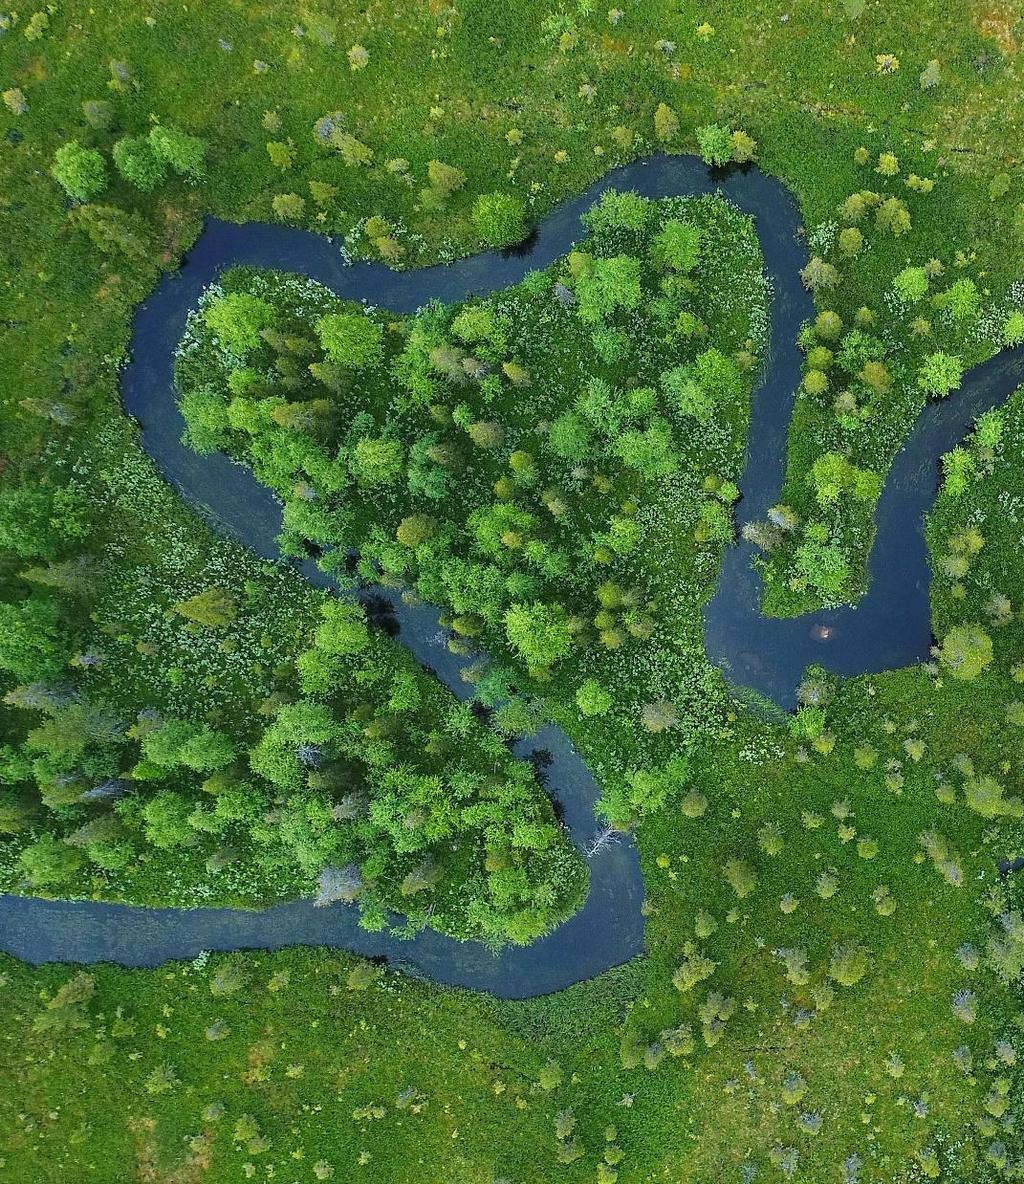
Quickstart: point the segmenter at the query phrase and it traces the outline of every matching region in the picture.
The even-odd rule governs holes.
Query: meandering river
[[[174,388],[174,354],[190,311],[221,272],[239,264],[307,275],[345,297],[407,314],[434,298],[448,303],[506,288],[564,255],[583,234],[579,216],[608,188],[633,189],[650,198],[721,193],[754,218],[772,288],[769,354],[753,396],[739,523],[757,520],[779,498],[784,473],[787,429],[802,371],[796,334],[815,309],[797,274],[806,260],[799,208],[784,184],[751,166],[719,175],[695,157],[660,155],[613,170],[578,197],[553,210],[523,247],[507,252],[492,251],[422,270],[398,273],[370,261],[347,265],[336,245],[310,232],[264,224],[233,224],[210,219],[178,272],[166,275],[135,314],[131,358],[122,375],[122,403],[140,426],[142,446],[169,482],[215,526],[269,559],[277,558],[282,507],[248,470],[220,455],[199,456],[180,442],[184,426]],[[8,895],[0,898],[0,948],[28,962],[114,962],[139,968],[205,952],[318,944],[381,958],[431,980],[518,999],[557,991],[626,961],[643,950],[643,880],[634,846],[626,836],[589,858],[590,890],[584,907],[545,938],[494,954],[479,943],[459,942],[425,929],[409,939],[361,930],[355,905],[316,909],[305,900],[259,910],[149,908],[88,901],[53,901]],[[979,413],[1004,401],[1024,380],[1024,349],[1005,351],[971,372],[953,398],[926,406],[894,464],[879,501],[869,591],[857,606],[780,620],[759,615],[761,589],[751,545],[741,541],[727,549],[717,590],[705,611],[706,650],[730,680],[791,708],[803,669],[812,661],[845,676],[900,667],[926,659],[931,644],[928,567],[922,520],[937,491],[940,456],[962,439]],[[514,747],[517,757],[537,759],[573,841],[582,850],[596,831],[597,784],[564,733],[552,726]],[[389,602],[401,642],[458,697],[470,692],[459,676],[460,660],[446,651],[433,608],[405,606],[393,592],[374,590]],[[332,589],[333,581],[310,560],[299,567],[315,585]]]

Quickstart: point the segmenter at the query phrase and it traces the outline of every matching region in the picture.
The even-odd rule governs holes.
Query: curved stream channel
[[[410,272],[395,272],[378,263],[346,264],[336,245],[310,232],[278,226],[210,221],[179,271],[165,276],[136,313],[131,360],[122,374],[123,406],[139,421],[143,448],[179,493],[216,527],[269,559],[276,558],[282,508],[248,470],[221,455],[199,456],[180,442],[184,425],[175,398],[173,360],[189,312],[221,271],[238,264],[296,272],[321,282],[341,296],[409,314],[433,298],[448,303],[506,288],[565,254],[582,233],[579,217],[606,188],[633,189],[650,198],[721,193],[754,218],[773,290],[770,311],[770,354],[753,397],[739,524],[762,517],[779,496],[785,468],[787,430],[801,374],[798,328],[815,310],[797,275],[807,260],[798,205],[782,183],[751,166],[719,176],[693,156],[658,156],[613,170],[575,199],[557,208],[522,247]],[[148,908],[87,901],[55,901],[13,896],[0,896],[0,948],[28,962],[115,962],[128,966],[151,966],[207,951],[322,944],[388,960],[428,979],[518,999],[557,991],[626,961],[644,949],[643,881],[634,845],[625,837],[588,859],[592,884],[584,908],[543,939],[494,954],[479,943],[459,942],[425,929],[409,939],[363,931],[354,905],[316,909],[306,900],[261,910]],[[814,662],[847,676],[922,662],[931,647],[928,567],[922,520],[937,491],[940,456],[960,441],[980,413],[1001,403],[1024,381],[1024,349],[1003,352],[971,372],[953,398],[926,406],[891,470],[878,506],[869,591],[857,606],[780,620],[760,616],[761,578],[751,564],[753,548],[743,541],[727,549],[716,594],[705,610],[707,653],[736,685],[747,686],[789,709],[805,665]],[[581,848],[596,831],[597,784],[564,733],[551,725],[513,749],[519,758],[535,758],[574,842]],[[375,589],[372,597],[386,599],[401,642],[459,698],[471,692],[459,676],[460,660],[446,650],[433,608],[405,606],[394,592]],[[334,587],[311,559],[298,568],[317,587]]]

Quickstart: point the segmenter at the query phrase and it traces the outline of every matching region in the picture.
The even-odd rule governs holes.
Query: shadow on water
[[[358,599],[370,625],[384,632],[393,639],[398,637],[401,631],[401,625],[395,615],[391,602],[377,593],[364,591],[359,594]]]
[[[122,374],[122,403],[140,425],[142,446],[166,478],[213,526],[270,560],[278,557],[281,505],[250,471],[221,455],[200,456],[180,443],[184,424],[174,393],[174,351],[204,289],[226,268],[242,265],[296,272],[326,285],[340,296],[408,314],[431,300],[452,302],[506,288],[565,254],[583,233],[579,217],[606,188],[628,188],[652,198],[722,193],[754,218],[771,284],[769,356],[752,401],[740,523],[762,518],[782,488],[788,426],[802,371],[797,331],[815,310],[797,275],[807,260],[799,209],[788,189],[753,166],[713,173],[695,156],[657,156],[619,168],[552,212],[523,245],[403,274],[369,261],[347,265],[335,244],[310,232],[275,225],[208,222],[178,273],[166,275],[135,314],[131,359]],[[425,929],[410,938],[361,930],[355,905],[316,909],[305,899],[263,909],[159,909],[94,902],[0,896],[0,949],[30,962],[114,962],[149,967],[209,950],[273,949],[300,944],[343,948],[401,966],[424,978],[520,999],[556,991],[629,960],[644,949],[643,881],[634,844],[625,838],[587,856],[591,887],[584,907],[545,938],[495,953],[476,942],[459,942]],[[922,661],[931,641],[923,515],[935,496],[939,457],[961,439],[977,415],[1004,400],[1024,379],[1024,350],[1007,351],[971,372],[956,398],[927,406],[895,464],[879,501],[869,592],[858,606],[781,621],[760,616],[761,587],[749,544],[740,541],[726,551],[716,594],[705,610],[705,642],[710,657],[761,711],[790,708],[804,667],[813,661],[846,676]],[[563,732],[549,724],[535,738],[512,744],[514,755],[535,765],[573,842],[583,851],[597,830],[595,780]],[[367,593],[371,614],[463,701],[472,693],[460,677],[460,660],[446,650],[435,609],[405,603],[391,589]],[[295,567],[312,585],[337,592],[333,578],[316,566],[315,551]]]
[[[503,258],[513,259],[530,257],[536,248],[538,236],[537,229],[532,229],[525,239],[517,243],[501,249],[501,254]]]

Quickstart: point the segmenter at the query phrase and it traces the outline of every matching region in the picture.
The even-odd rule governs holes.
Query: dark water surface
[[[239,264],[307,275],[345,297],[407,314],[433,299],[452,302],[506,288],[564,255],[583,234],[579,216],[608,188],[633,189],[650,198],[721,193],[754,217],[773,290],[770,312],[770,352],[753,401],[739,515],[741,523],[761,518],[779,498],[784,474],[787,429],[802,370],[796,334],[815,309],[797,274],[807,260],[798,206],[785,186],[752,166],[719,175],[691,156],[656,156],[615,170],[549,215],[523,249],[487,253],[404,274],[367,261],[347,266],[337,246],[312,233],[275,225],[226,223],[211,218],[179,272],[165,276],[135,314],[131,360],[121,376],[124,407],[139,422],[143,447],[169,482],[216,527],[270,560],[277,557],[282,507],[249,470],[220,455],[201,456],[180,443],[184,427],[174,390],[174,350],[203,291],[223,271]],[[643,880],[634,846],[625,838],[589,858],[590,891],[584,908],[542,940],[498,953],[425,930],[410,939],[362,931],[355,905],[316,909],[305,900],[260,910],[147,908],[95,902],[0,896],[0,948],[26,961],[101,962],[145,967],[211,950],[322,945],[380,957],[423,977],[518,999],[557,991],[626,961],[644,949]],[[814,661],[844,676],[910,665],[927,658],[931,637],[923,516],[938,489],[939,458],[963,437],[978,414],[1004,401],[1024,380],[1024,349],[1006,351],[970,373],[954,398],[927,406],[894,464],[879,503],[869,591],[857,606],[780,621],[759,615],[761,589],[750,543],[728,547],[716,594],[705,610],[705,643],[710,656],[736,685],[751,687],[788,709],[805,666]],[[536,753],[546,760],[545,781],[574,842],[581,849],[597,830],[595,780],[563,732],[549,725],[537,737],[514,746],[521,759]],[[405,606],[396,594],[378,589],[391,606],[401,642],[459,698],[470,692],[459,676],[460,660],[446,650],[433,608]],[[300,565],[302,575],[317,586],[331,588],[334,582],[310,560]]]

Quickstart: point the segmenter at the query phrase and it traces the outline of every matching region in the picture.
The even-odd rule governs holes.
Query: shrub
[[[652,260],[656,266],[674,271],[681,274],[689,274],[697,264],[702,237],[700,229],[681,219],[669,219],[664,224],[654,240],[651,253]]]
[[[917,303],[926,293],[929,286],[929,279],[926,270],[922,267],[908,267],[899,273],[895,278],[893,285],[894,290],[902,302],[910,304]]]
[[[813,489],[817,501],[824,509],[838,502],[843,494],[848,494],[859,501],[873,501],[881,490],[881,477],[873,471],[859,468],[839,453],[829,452],[818,457],[813,464],[808,475],[808,480]]]
[[[472,215],[474,225],[479,236],[493,247],[506,247],[521,241],[527,234],[524,203],[518,196],[502,192],[496,192],[479,196],[474,204]]]
[[[880,199],[879,195],[870,191],[861,191],[849,195],[839,207],[840,214],[844,221],[850,224],[858,224],[864,221],[870,208],[878,204]]]
[[[940,659],[943,665],[954,678],[963,681],[972,681],[991,663],[993,655],[991,639],[977,623],[967,623],[953,628],[947,633],[940,648]]]
[[[270,161],[273,166],[282,170],[286,170],[292,167],[295,161],[295,154],[294,145],[289,141],[271,141],[266,143],[266,148]]]
[[[696,136],[699,152],[706,163],[714,167],[722,167],[731,161],[733,149],[730,129],[714,124],[710,124],[697,128]]]
[[[575,278],[575,289],[578,301],[577,310],[580,318],[591,325],[602,322],[619,309],[631,310],[638,307],[642,298],[639,260],[627,255],[619,255],[614,257],[591,259],[588,266]]]
[[[864,244],[864,234],[856,227],[852,226],[843,228],[838,237],[838,244],[840,252],[845,256],[850,257],[856,256],[862,251]]]
[[[157,125],[150,130],[149,141],[156,156],[178,174],[191,181],[199,180],[204,174],[205,143],[201,139],[187,134],[171,126]]]
[[[322,209],[330,205],[338,193],[337,187],[329,183],[315,180],[308,180],[308,186],[315,205]]]
[[[964,785],[966,803],[969,808],[983,817],[989,819],[1003,816],[1017,818],[1024,816],[1024,805],[1018,797],[1006,798],[1004,788],[990,776],[970,777]]]
[[[1002,338],[1004,346],[1011,347],[1024,343],[1024,312],[1016,310],[1006,316],[1002,329]]]
[[[304,215],[306,206],[305,200],[299,195],[294,193],[275,194],[271,203],[274,214],[282,220],[299,221]]]
[[[782,1085],[782,1100],[787,1105],[795,1105],[801,1101],[807,1092],[807,1082],[796,1070],[789,1070],[784,1077]]]
[[[117,207],[92,204],[80,205],[68,214],[69,224],[81,229],[100,252],[108,256],[121,256],[134,262],[138,262],[148,257],[151,252],[147,224],[140,214],[134,211],[130,213]]]
[[[725,878],[739,899],[743,899],[749,895],[755,890],[757,883],[757,875],[753,868],[746,862],[734,857],[727,860],[722,870]]]
[[[936,307],[946,310],[952,319],[957,322],[975,319],[980,311],[981,297],[974,280],[963,277],[933,299]]]
[[[668,1029],[660,1032],[659,1037],[661,1042],[670,1056],[675,1057],[691,1055],[695,1049],[695,1044],[692,1028],[688,1023],[675,1029]]]
[[[857,941],[833,947],[828,972],[829,977],[841,985],[849,987],[859,982],[866,974],[870,966],[870,951],[863,945]]]
[[[656,212],[653,202],[634,191],[620,191],[608,188],[602,195],[599,201],[583,215],[583,221],[592,234],[601,239],[613,239],[617,232],[628,232],[635,236],[645,232]]]
[[[976,472],[976,465],[971,453],[959,446],[942,457],[942,464],[944,477],[943,492],[954,497],[959,497],[964,493]]]
[[[678,713],[672,703],[665,699],[658,699],[644,705],[641,714],[641,723],[645,730],[653,734],[665,732],[677,726],[679,719]]]
[[[66,884],[85,863],[85,856],[76,849],[47,834],[25,847],[19,857],[17,865],[33,887],[50,887]]]
[[[446,199],[465,185],[466,175],[463,170],[435,159],[428,162],[428,178],[430,189],[430,194],[435,200],[442,201]]]
[[[84,100],[81,105],[83,117],[88,125],[96,130],[108,131],[114,126],[115,116],[113,105],[109,101],[103,100]]]
[[[839,338],[843,330],[843,321],[835,311],[825,310],[817,315],[814,325],[814,331],[817,336],[826,341],[833,341]]]
[[[148,137],[128,137],[118,141],[113,147],[113,159],[118,171],[124,179],[143,192],[150,192],[164,179],[166,172],[166,163],[155,152]]]
[[[506,634],[511,645],[530,667],[544,668],[566,656],[572,647],[572,634],[565,610],[559,605],[536,601],[531,604],[513,604],[505,614]]]
[[[74,141],[70,141],[56,151],[50,173],[70,196],[86,202],[104,191],[108,185],[108,177],[106,165],[102,156],[97,150],[86,148]]]
[[[654,131],[656,139],[664,143],[675,139],[679,130],[679,119],[675,112],[666,104],[662,102],[658,106],[654,115]]]
[[[229,958],[221,963],[214,973],[210,981],[209,988],[212,995],[220,997],[236,993],[246,985],[247,977],[241,961],[234,958]]]
[[[828,601],[835,602],[844,594],[850,574],[849,565],[841,547],[835,543],[822,543],[811,538],[800,544],[795,553],[795,566],[799,574]]]
[[[335,131],[330,138],[329,143],[338,150],[347,167],[356,168],[367,166],[372,162],[374,153],[370,147],[348,133],[340,131]]]
[[[679,991],[684,993],[690,991],[694,986],[707,979],[713,974],[718,964],[706,956],[703,951],[697,948],[693,943],[687,942],[683,948],[684,959],[675,972],[672,981],[674,987]]]
[[[895,237],[899,237],[909,232],[911,228],[911,218],[909,210],[903,201],[897,198],[891,197],[882,202],[876,210],[875,217],[876,228],[889,231]]]
[[[1015,909],[1001,914],[997,917],[999,928],[989,938],[986,944],[986,952],[987,962],[1005,984],[1014,984],[1019,982],[1024,971],[1024,919],[1019,911]]]
[[[592,717],[605,715],[611,707],[613,702],[613,697],[596,679],[588,678],[580,686],[577,690],[575,696],[577,707],[584,716]]]
[[[173,605],[173,611],[191,622],[213,628],[225,628],[234,621],[237,614],[237,602],[234,596],[222,586],[212,585],[199,594]]]
[[[777,856],[784,848],[784,838],[781,826],[777,822],[768,821],[761,826],[758,832],[758,845],[765,854],[771,857]]]
[[[167,1064],[162,1064],[156,1068],[149,1074],[144,1083],[146,1092],[152,1095],[156,1095],[170,1091],[180,1084],[180,1080],[174,1068]]]
[[[1009,173],[1001,172],[996,174],[992,177],[988,187],[989,197],[991,201],[998,201],[1008,193],[1012,185],[1012,179]]]
[[[973,1024],[977,1018],[977,996],[972,990],[962,989],[954,993],[951,1000],[951,1007],[954,1014],[962,1023]]]
[[[941,67],[938,59],[932,59],[926,64],[919,77],[919,84],[922,89],[927,90],[934,88],[941,82]]]
[[[2,98],[5,106],[12,115],[19,116],[28,113],[28,105],[23,92],[20,88],[14,87],[3,91]]]
[[[692,788],[680,801],[680,810],[686,818],[700,818],[706,813],[709,803],[707,797],[696,788]],[[698,915],[698,936],[706,936],[700,932],[700,915]],[[710,933],[714,929],[707,931]]]
[[[834,265],[825,261],[819,256],[815,255],[811,258],[806,266],[800,270],[801,279],[805,287],[814,292],[835,287],[839,281],[839,274]]]
[[[737,163],[745,163],[753,160],[757,150],[757,141],[742,129],[732,131],[730,138],[732,160]]]

